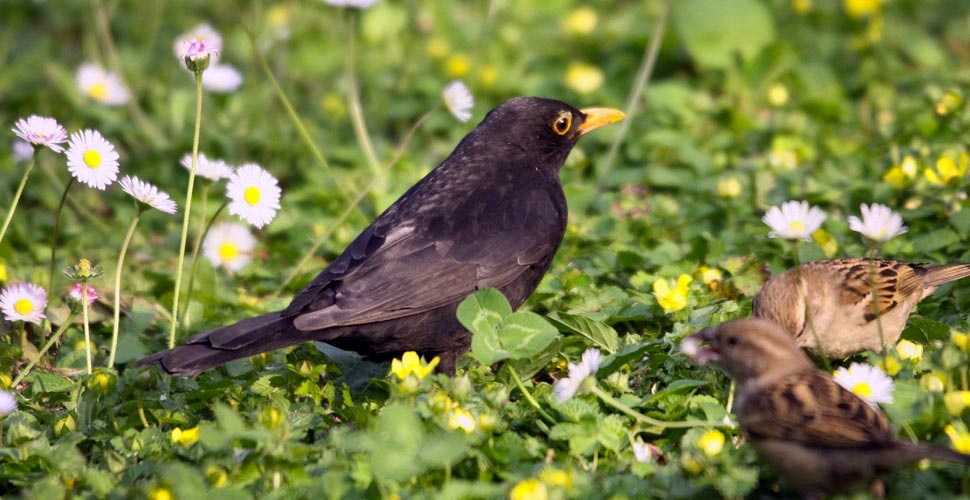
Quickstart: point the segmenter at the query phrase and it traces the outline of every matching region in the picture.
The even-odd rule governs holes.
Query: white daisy
[[[111,143],[104,139],[100,133],[94,130],[87,129],[72,134],[68,145],[67,158],[68,167],[71,173],[77,180],[97,189],[103,190],[117,179],[119,156]]]
[[[868,207],[865,203],[860,205],[862,220],[855,216],[848,216],[849,228],[876,242],[884,242],[909,230],[904,226],[901,215],[884,205],[874,203]]]
[[[203,73],[202,82],[203,87],[207,90],[218,93],[230,93],[236,91],[241,85],[243,81],[241,73],[234,66],[223,64],[213,64]]]
[[[443,92],[443,99],[448,109],[452,115],[462,122],[466,122],[472,117],[471,110],[474,104],[474,99],[466,85],[460,81],[453,81],[446,86]]]
[[[83,300],[82,287],[82,283],[75,283],[70,290],[68,294],[70,300],[71,300],[78,304],[81,304]],[[99,298],[99,295],[94,288],[87,284],[87,303],[89,306]]]
[[[120,184],[123,190],[138,201],[153,208],[166,213],[172,214],[176,213],[177,207],[176,203],[166,193],[159,191],[157,187],[149,183],[142,181],[136,177],[127,175],[120,180]]]
[[[22,321],[34,323],[39,323],[45,316],[44,311],[47,305],[47,292],[41,287],[32,283],[18,283],[5,287],[0,294],[0,310],[8,321]]]
[[[64,143],[67,139],[67,132],[55,119],[48,117],[43,117],[36,115],[32,115],[25,119],[19,119],[12,130],[17,136],[31,144],[45,146],[58,153],[63,152],[63,148],[59,144]]]
[[[371,7],[379,2],[379,0],[324,0],[324,3],[329,4],[327,5],[346,7],[361,9],[366,9]]]
[[[834,380],[843,387],[866,401],[870,406],[875,407],[879,403],[893,403],[893,380],[880,368],[872,365],[861,363],[852,363],[848,369],[841,367],[837,369],[834,375]]]
[[[249,163],[238,167],[229,180],[227,188],[227,196],[231,199],[228,208],[230,213],[241,217],[256,227],[260,228],[272,221],[280,207],[279,201],[281,192],[276,179],[258,165]]]
[[[25,162],[30,160],[34,154],[34,150],[30,143],[21,139],[17,139],[13,141],[11,151],[12,158],[16,161],[21,162]]]
[[[4,390],[0,390],[0,416],[5,416],[10,414],[17,410],[18,404],[16,397],[13,393]]]
[[[220,159],[209,159],[204,154],[199,153],[195,172],[197,176],[201,176],[214,181],[231,177],[233,173],[233,168],[227,163]],[[181,160],[181,165],[191,172],[192,154],[185,154]]]
[[[658,446],[651,443],[636,442],[632,446],[635,458],[638,462],[648,463],[657,461],[663,457],[663,453]]]
[[[810,207],[807,201],[790,201],[783,203],[780,207],[771,207],[762,219],[764,223],[770,227],[769,238],[779,237],[787,239],[810,241],[812,233],[820,228],[826,216],[818,207]]]
[[[110,106],[122,105],[128,102],[130,94],[126,86],[118,75],[92,63],[84,63],[79,68],[76,75],[76,82],[81,92],[94,100]]]
[[[556,381],[553,388],[555,393],[556,401],[560,404],[572,398],[578,391],[586,379],[590,377],[594,377],[599,368],[601,361],[601,354],[598,349],[590,348],[585,351],[579,363],[569,363],[568,368],[569,373],[568,377]]]
[[[203,253],[213,266],[225,268],[231,274],[236,272],[252,260],[252,254],[256,241],[247,226],[237,223],[223,223],[212,226],[203,244]]]
[[[175,54],[183,64],[187,64],[186,59],[194,61],[208,58],[209,63],[213,65],[217,63],[222,49],[222,36],[207,23],[202,23],[177,38],[174,47]]]

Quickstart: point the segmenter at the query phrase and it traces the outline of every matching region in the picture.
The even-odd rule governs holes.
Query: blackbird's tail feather
[[[970,264],[948,264],[944,265],[926,267],[926,273],[924,277],[924,283],[926,287],[938,286],[943,284],[970,276]]]
[[[293,335],[291,326],[292,318],[282,316],[280,310],[253,317],[244,319],[236,323],[198,334],[190,338],[185,345],[179,346],[147,356],[137,362],[138,367],[157,363],[169,374],[179,376],[194,376],[204,371],[231,361],[292,345],[309,339],[299,335]]]
[[[951,449],[928,445],[918,445],[918,447],[920,458],[930,458],[930,459],[947,461],[966,465],[970,465],[970,455],[961,453]]]

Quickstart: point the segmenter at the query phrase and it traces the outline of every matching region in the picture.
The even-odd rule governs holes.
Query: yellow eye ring
[[[561,136],[566,134],[569,130],[571,126],[572,120],[572,114],[567,111],[561,111],[552,125],[553,131],[557,134]]]

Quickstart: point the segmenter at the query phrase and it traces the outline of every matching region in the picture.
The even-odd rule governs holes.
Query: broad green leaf
[[[588,339],[596,346],[606,351],[610,354],[616,353],[618,346],[618,336],[615,330],[611,327],[601,322],[590,319],[583,316],[575,316],[556,312],[549,314],[548,319],[561,329],[584,336]]]
[[[33,371],[25,378],[30,386],[30,390],[32,394],[48,393],[55,392],[61,392],[70,390],[75,387],[75,383],[69,379],[55,374],[38,371]]]
[[[923,338],[916,336],[912,338],[910,328],[905,329],[907,334],[905,337],[923,343],[933,340],[947,341],[950,337],[950,329],[947,325],[925,317],[915,315],[910,317],[909,324],[923,334]]]
[[[763,3],[757,0],[683,0],[674,3],[673,17],[674,27],[686,46],[690,54],[699,65],[715,68],[723,68],[732,64],[735,56],[739,55],[744,59],[752,59],[760,50],[775,40],[775,30],[772,16]]]
[[[504,349],[499,337],[503,321],[512,314],[512,310],[506,298],[497,290],[490,288],[485,288],[467,297],[458,307],[457,314],[459,320],[473,335],[471,346],[472,355],[480,362],[488,365],[509,357],[509,353]]]
[[[427,437],[422,444],[418,457],[421,463],[429,467],[443,467],[458,461],[467,453],[469,446],[469,440],[462,434],[454,432],[448,433],[442,433]]]
[[[558,330],[544,318],[532,312],[519,312],[510,316],[503,322],[500,337],[500,342],[508,352],[508,357],[515,359],[528,358],[539,353],[555,339],[558,334]]]
[[[415,458],[421,448],[424,435],[422,423],[412,411],[397,404],[385,407],[378,417],[376,430],[367,434],[369,441],[370,463],[374,475],[384,480],[402,481],[421,471],[420,464]]]

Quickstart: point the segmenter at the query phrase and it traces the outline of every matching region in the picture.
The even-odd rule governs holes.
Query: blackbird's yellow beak
[[[625,117],[625,113],[617,109],[602,107],[591,107],[579,110],[585,115],[585,119],[578,129],[581,136],[591,131],[619,121]]]

